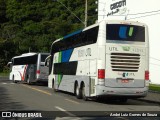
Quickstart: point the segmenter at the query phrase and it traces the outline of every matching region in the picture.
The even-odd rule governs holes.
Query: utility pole
[[[88,12],[88,7],[87,2],[89,1],[85,0],[85,22],[84,23],[86,28],[87,26],[87,18],[88,20],[87,16],[88,18],[88,14],[87,10]]]
[[[85,24],[86,23],[82,21],[75,13],[71,11],[68,7],[58,0],[53,0],[53,2],[58,2],[64,7],[73,15],[83,24],[85,25],[83,26],[88,26]],[[88,9],[84,10],[87,11],[87,10]],[[87,2],[87,0],[85,1]],[[88,3],[86,3],[86,4],[87,4]],[[87,16],[87,13],[86,14]],[[87,21],[86,20],[86,22],[87,22]]]

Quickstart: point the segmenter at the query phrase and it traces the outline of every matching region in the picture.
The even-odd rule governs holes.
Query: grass
[[[9,75],[9,73],[7,72],[0,72],[0,76],[3,77],[8,77]]]
[[[160,85],[150,84],[149,86],[149,90],[156,91],[160,92]]]

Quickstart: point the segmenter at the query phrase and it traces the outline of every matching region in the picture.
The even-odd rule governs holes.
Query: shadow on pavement
[[[10,98],[12,97],[10,97],[8,92],[7,89],[1,86],[0,87],[0,110],[3,111],[19,110],[23,109],[27,106],[25,106],[22,104],[18,102],[15,102],[15,101]]]

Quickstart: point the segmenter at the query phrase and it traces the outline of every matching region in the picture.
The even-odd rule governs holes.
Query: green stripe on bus
[[[58,74],[58,85],[60,85],[62,79],[62,75],[60,74]]]
[[[59,52],[58,63],[61,63],[62,59],[62,52]]]
[[[62,75],[60,74],[58,74],[58,85],[60,85],[62,79]],[[59,52],[58,63],[61,63],[62,59],[62,52]]]
[[[133,34],[133,27],[130,27],[129,32],[129,36],[132,36]]]

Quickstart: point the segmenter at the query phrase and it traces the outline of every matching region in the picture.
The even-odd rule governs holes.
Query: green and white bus
[[[89,98],[103,96],[107,97],[108,96],[118,97],[122,101],[126,102],[128,98],[135,98],[144,97],[147,95],[149,83],[149,49],[148,30],[147,25],[138,22],[128,21],[115,21],[102,21],[99,23],[90,26],[82,30],[77,31],[64,37],[54,41],[51,47],[51,52],[49,66],[49,86],[53,86],[54,89],[73,93],[79,98],[83,98],[85,101]]]

